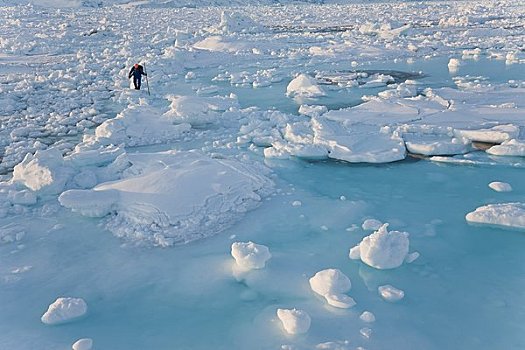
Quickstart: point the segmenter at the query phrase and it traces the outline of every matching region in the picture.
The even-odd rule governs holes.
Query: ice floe
[[[304,310],[292,309],[282,309],[278,308],[277,311],[277,315],[283,326],[286,332],[290,334],[303,334],[307,333],[310,327],[311,323],[311,319],[309,315]]]
[[[488,186],[495,191],[500,192],[510,192],[512,191],[512,187],[510,184],[503,182],[496,181],[494,182],[490,182]]]
[[[41,318],[41,321],[46,324],[51,325],[66,323],[74,320],[83,316],[87,313],[87,304],[83,299],[79,298],[74,298],[68,297],[66,298],[58,298],[56,301],[49,305],[48,309]]]
[[[486,152],[493,155],[502,156],[518,156],[525,157],[525,142],[513,138],[513,139],[503,141],[501,144],[492,146],[486,150]]]
[[[286,94],[290,96],[306,97],[311,98],[323,96],[326,94],[320,86],[317,83],[314,78],[311,77],[306,74],[300,74],[290,82],[287,87]]]
[[[367,323],[371,323],[375,322],[376,319],[374,314],[372,312],[368,311],[364,311],[359,317],[362,321]]]
[[[93,346],[93,340],[89,338],[84,338],[77,340],[72,346],[72,350],[91,350]]]
[[[475,211],[471,212],[466,215],[466,220],[471,223],[493,225],[517,229],[525,229],[525,203],[514,202],[516,203],[509,203],[491,204],[479,207]]]
[[[388,223],[382,225],[379,229],[370,235],[365,237],[361,242],[350,250],[349,257],[352,259],[360,259],[368,265],[378,269],[391,269],[401,266],[407,256],[409,249],[409,242],[408,233],[397,231],[388,231]]]
[[[264,174],[265,170],[261,167],[250,166],[238,161],[223,159],[214,159],[197,152],[180,152],[171,151],[155,154],[128,154],[129,161],[132,165],[126,172],[124,178],[111,182],[99,184],[92,190],[68,190],[60,195],[59,200],[62,205],[85,216],[102,217],[112,214],[107,218],[106,227],[116,235],[132,241],[162,246],[185,243],[217,233],[229,225],[245,212],[256,207],[263,196],[271,192],[272,182]]]

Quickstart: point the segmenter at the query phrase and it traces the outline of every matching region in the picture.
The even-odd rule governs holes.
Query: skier
[[[136,90],[140,90],[141,85],[141,81],[142,75],[148,76],[146,75],[142,66],[138,64],[134,64],[128,75],[128,78],[131,78],[133,75],[133,82]]]

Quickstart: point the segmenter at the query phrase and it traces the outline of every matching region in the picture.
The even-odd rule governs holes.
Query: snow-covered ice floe
[[[148,243],[159,246],[166,246],[185,243],[217,233],[238,219],[243,213],[256,207],[264,196],[270,192],[273,184],[265,175],[268,171],[261,166],[249,165],[233,160],[211,158],[199,152],[182,152],[171,151],[151,154],[144,153],[128,155],[131,166],[120,180],[100,184],[91,190],[69,190],[62,193],[59,198],[60,204],[85,216],[100,217],[108,216],[105,226],[116,235],[138,243]]]
[[[345,294],[351,289],[351,280],[343,273],[337,269],[326,269],[316,273],[309,281],[311,289],[316,293],[324,297],[329,305],[338,308],[351,308],[356,304],[354,299]]]
[[[75,342],[72,346],[72,350],[91,350],[93,346],[93,340],[90,338],[82,338]]]
[[[466,220],[471,223],[480,224],[493,225],[522,230],[525,229],[525,203],[516,202],[514,203],[491,204],[479,207],[475,211],[471,212],[466,215]]]
[[[503,141],[500,145],[495,145],[487,149],[486,152],[492,155],[503,156],[518,156],[525,157],[525,143],[521,140],[513,139]]]
[[[307,312],[303,310],[293,309],[282,309],[278,308],[277,311],[277,315],[283,326],[283,327],[288,334],[302,334],[307,333],[310,327],[311,323],[311,319]]]
[[[512,187],[510,184],[503,182],[496,181],[494,182],[490,182],[488,186],[495,191],[500,192],[510,192],[512,191]]]
[[[74,320],[83,316],[87,313],[87,304],[83,299],[79,298],[72,298],[68,297],[66,298],[58,298],[56,301],[49,305],[48,310],[42,315],[41,320],[44,324],[52,325],[66,323]]]
[[[397,231],[388,231],[388,223],[382,225],[379,229],[370,235],[365,237],[361,242],[350,250],[349,257],[352,259],[360,259],[369,266],[379,269],[392,269],[401,266],[408,254],[409,248],[409,242],[408,233]]]

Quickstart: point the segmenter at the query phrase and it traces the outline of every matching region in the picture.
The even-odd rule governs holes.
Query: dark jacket
[[[144,73],[143,66],[139,65],[138,64],[138,68],[132,67],[128,75],[128,78],[131,78],[132,76],[137,79],[141,79],[141,75],[146,75],[148,74]]]

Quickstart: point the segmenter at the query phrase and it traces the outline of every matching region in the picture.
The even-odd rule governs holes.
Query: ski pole
[[[144,61],[144,72],[146,75],[146,80],[148,92],[148,95],[150,95],[150,91],[148,78],[146,70],[146,64]]]

